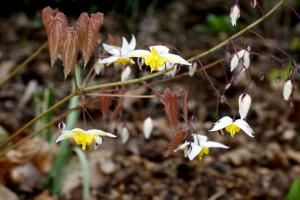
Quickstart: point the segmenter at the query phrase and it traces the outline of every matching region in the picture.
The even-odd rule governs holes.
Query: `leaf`
[[[100,92],[100,111],[102,114],[104,120],[107,120],[108,113],[109,111],[109,107],[111,106],[112,102],[112,98],[109,96],[107,96],[111,93],[110,92],[106,90]]]
[[[53,66],[58,56],[60,45],[62,41],[63,33],[65,29],[67,26],[67,20],[64,14],[53,9],[49,7],[47,7],[42,10],[42,18],[44,26],[45,26],[48,38],[49,51],[50,53],[51,65]]]
[[[292,184],[286,197],[286,200],[295,200],[299,199],[300,195],[300,179],[295,179]]]
[[[91,56],[93,51],[96,46],[100,28],[103,22],[103,14],[99,12],[96,13],[91,15],[91,17],[89,17],[88,13],[84,12],[80,16],[76,24],[76,32],[77,30],[79,36],[80,46],[83,56],[84,62],[84,66],[86,66]]]
[[[189,130],[187,127],[186,129],[180,130],[177,132],[176,132],[175,136],[172,140],[169,146],[168,151],[169,154],[173,153],[174,151],[178,146],[180,144],[185,140],[188,135]]]
[[[162,103],[163,103],[165,107],[165,111],[169,120],[171,124],[174,128],[177,128],[178,122],[178,107],[177,96],[168,88],[164,90],[163,98],[160,99]]]
[[[64,66],[64,74],[65,78],[66,78],[68,74],[72,71],[75,66],[79,49],[79,42],[77,33],[74,27],[67,27],[65,30],[65,31],[62,38],[61,51],[62,58]]]
[[[188,121],[188,110],[187,103],[188,95],[188,91],[184,90],[182,90],[182,108],[184,116],[184,120],[187,121]]]

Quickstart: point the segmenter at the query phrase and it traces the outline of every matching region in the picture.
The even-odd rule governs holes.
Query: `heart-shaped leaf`
[[[64,14],[53,9],[49,7],[47,7],[42,10],[42,20],[47,32],[49,49],[50,54],[51,64],[53,66],[58,56],[60,46],[62,39],[62,35],[64,31],[67,26],[67,20]]]
[[[86,66],[91,56],[93,51],[96,46],[97,40],[99,33],[100,28],[103,22],[103,14],[99,12],[96,13],[91,15],[91,17],[89,17],[88,13],[84,12],[80,16],[76,24],[76,30],[78,33],[80,43],[80,47],[83,55],[84,62],[84,66]]]

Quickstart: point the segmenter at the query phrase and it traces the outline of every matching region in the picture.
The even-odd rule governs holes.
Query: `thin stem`
[[[41,53],[41,51],[42,51],[47,48],[48,44],[46,41],[42,46],[41,46],[34,52],[24,61],[14,69],[11,73],[6,76],[1,80],[0,81],[0,86],[1,86],[11,79],[12,78],[17,74],[24,68],[34,59],[37,58],[35,57]]]
[[[125,95],[121,94],[101,94],[93,93],[89,93],[85,95],[90,96],[95,96],[100,97],[98,96],[114,97],[118,97],[133,98],[156,98],[156,96],[154,95],[135,95],[123,94]]]

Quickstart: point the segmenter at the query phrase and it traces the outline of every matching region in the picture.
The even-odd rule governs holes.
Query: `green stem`
[[[92,86],[84,87],[81,92],[81,94],[77,91],[73,92],[60,101],[56,104],[51,107],[46,111],[37,116],[28,122],[14,133],[12,135],[8,140],[0,144],[0,148],[4,146],[5,146],[8,141],[21,133],[27,128],[33,124],[38,120],[42,118],[50,112],[54,111],[65,103],[69,101],[72,97],[83,94],[93,91],[108,87],[123,86],[131,84],[144,82],[144,81],[152,79],[162,75],[172,70],[173,69],[166,69],[168,70],[161,71],[139,78],[126,81],[122,82],[118,82],[102,84]],[[238,37],[244,33],[251,29],[263,21],[267,18],[273,13],[283,4],[284,0],[280,0],[271,10],[259,19],[251,24],[232,36],[220,43],[214,47],[198,55],[193,57],[188,60],[190,62],[194,60],[202,58],[211,54],[224,46],[232,40]]]
[[[0,86],[1,86],[12,78],[17,74],[24,68],[38,55],[46,48],[47,48],[48,44],[48,43],[46,42],[33,53],[24,61],[18,66],[9,74],[4,78],[1,80],[0,81]]]

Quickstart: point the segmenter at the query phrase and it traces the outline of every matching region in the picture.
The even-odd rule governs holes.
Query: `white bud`
[[[192,77],[195,73],[197,69],[197,62],[193,62],[193,64],[191,65],[189,65],[189,76],[191,76]]]
[[[151,117],[147,117],[149,118],[145,119],[143,126],[144,136],[147,140],[150,136],[153,130],[153,123]]]
[[[283,96],[286,101],[288,101],[292,93],[293,89],[293,84],[291,80],[289,79],[285,82],[283,90]]]
[[[251,102],[252,101],[251,96],[247,93],[242,93],[239,98],[239,111],[240,117],[241,119],[245,119],[247,115],[250,108]]]
[[[236,26],[237,19],[240,17],[240,9],[238,5],[239,4],[236,4],[231,7],[230,15],[232,26]]]
[[[257,4],[257,0],[249,0],[251,1],[251,5],[254,9],[255,8]]]
[[[131,72],[131,68],[128,66],[122,71],[121,78],[121,82],[122,82],[126,81],[130,79]]]
[[[101,59],[100,59],[95,63],[94,68],[95,72],[98,76],[101,72],[102,70],[103,72],[104,66],[104,65],[105,64],[101,63]]]
[[[250,66],[250,46],[248,46],[247,49],[243,49],[236,53],[233,57],[230,64],[230,70],[232,71],[239,66],[241,66],[243,69],[243,71],[247,70]]]
[[[130,135],[128,129],[125,127],[123,127],[120,134],[122,143],[124,144],[128,142],[127,141],[129,140]]]

